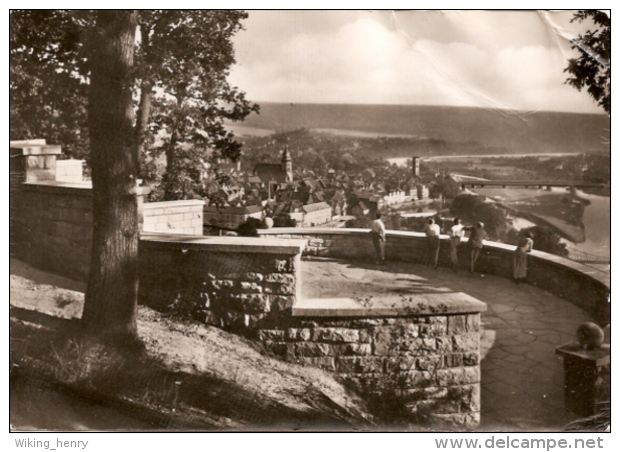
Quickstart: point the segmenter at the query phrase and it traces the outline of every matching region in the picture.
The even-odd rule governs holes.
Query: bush
[[[291,218],[289,214],[282,214],[273,218],[273,227],[296,227],[297,225],[297,220]]]
[[[460,191],[460,187],[458,183],[453,179],[449,176],[444,177],[435,179],[434,183],[429,185],[429,198],[436,199],[442,196],[446,199],[451,199],[456,198]]]
[[[258,235],[257,231],[262,225],[261,220],[254,218],[249,218],[238,226],[237,232],[239,236],[252,237],[257,237]]]
[[[565,244],[560,241],[561,237],[550,228],[546,226],[536,226],[521,230],[520,237],[522,237],[526,232],[530,232],[532,234],[534,243],[534,249],[542,251],[564,257],[568,256],[569,252]]]
[[[456,197],[453,201],[450,210],[454,216],[462,218],[464,223],[474,224],[478,222],[483,222],[490,240],[499,241],[504,241],[507,235],[508,229],[506,214],[505,210],[497,206],[491,202],[486,202],[483,196],[468,194],[463,194]]]
[[[370,226],[371,220],[365,217],[361,217],[359,218],[351,219],[346,221],[344,227],[347,228],[369,228]]]

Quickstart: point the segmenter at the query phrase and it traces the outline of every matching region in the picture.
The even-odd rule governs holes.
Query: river
[[[585,229],[586,239],[583,243],[571,245],[571,247],[586,252],[609,258],[611,255],[610,238],[611,232],[611,201],[610,197],[586,194],[578,191],[579,196],[590,201],[590,205],[586,206],[584,211],[583,222]]]
[[[586,241],[581,243],[576,243],[566,242],[570,248],[599,256],[609,259],[611,254],[610,242],[611,228],[611,206],[610,197],[587,194],[578,190],[577,195],[590,201],[590,205],[585,207],[584,213],[582,221],[585,229]],[[497,157],[512,158],[532,156],[537,157],[554,157],[580,155],[577,153],[544,153],[542,154],[516,154],[506,155],[496,154],[474,155],[451,155],[420,157],[426,161],[432,161],[452,159],[479,158],[492,158]],[[388,158],[387,160],[400,166],[405,166],[412,158]],[[518,188],[513,189],[507,188],[501,190],[505,191],[511,190],[516,191],[521,190]]]

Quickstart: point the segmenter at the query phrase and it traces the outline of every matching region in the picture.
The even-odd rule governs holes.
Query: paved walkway
[[[380,298],[419,293],[464,292],[488,304],[488,309],[482,316],[483,332],[481,340],[481,372],[482,376],[481,393],[482,410],[480,431],[561,431],[564,426],[578,417],[565,410],[563,398],[563,370],[561,358],[555,354],[555,347],[574,341],[576,328],[585,321],[591,320],[587,313],[569,302],[527,284],[516,284],[510,280],[487,275],[473,274],[463,271],[457,273],[445,268],[434,269],[427,266],[395,262],[388,262],[382,266],[361,262],[320,259],[302,260],[302,296],[313,298],[375,297]]]

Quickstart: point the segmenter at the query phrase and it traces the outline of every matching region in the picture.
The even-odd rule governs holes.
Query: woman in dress
[[[429,258],[430,263],[432,264],[435,269],[438,265],[438,261],[440,246],[440,226],[436,224],[435,220],[431,218],[427,222],[425,226],[425,232],[427,237]]]
[[[515,282],[519,283],[525,281],[527,274],[527,255],[533,248],[533,243],[532,233],[526,232],[519,242],[514,253],[514,260],[513,275]]]

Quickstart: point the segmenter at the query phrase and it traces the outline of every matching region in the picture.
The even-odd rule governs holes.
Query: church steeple
[[[286,181],[291,182],[293,181],[292,158],[287,145],[282,154],[282,158],[281,162],[282,166],[282,171],[286,173]]]

